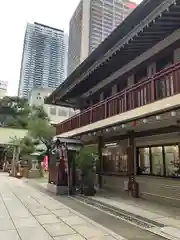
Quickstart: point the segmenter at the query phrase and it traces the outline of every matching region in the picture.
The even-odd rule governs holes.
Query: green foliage
[[[21,139],[16,137],[13,138],[10,143],[11,145],[8,147],[7,152],[8,150],[8,155],[11,156],[12,156],[14,147],[14,145],[19,147],[19,152],[20,156],[23,156],[28,155],[34,152],[35,150],[35,145],[33,141],[29,136],[25,136],[25,137]]]
[[[40,163],[45,159],[43,158],[47,155],[47,151],[43,151],[45,152],[40,153],[39,157],[38,155],[37,158],[38,162]]]
[[[34,152],[35,150],[35,146],[33,141],[32,138],[28,137],[30,136],[26,136],[22,139],[21,144],[21,155],[28,155]]]
[[[44,106],[33,106],[32,109],[30,118],[33,119],[39,119],[37,118],[41,119],[49,121],[49,120],[48,116],[43,107]]]
[[[31,153],[35,150],[34,146],[37,145],[34,141],[37,143],[44,143],[48,150],[51,146],[52,139],[55,134],[55,130],[50,124],[48,116],[43,107],[44,106],[36,106],[30,107],[26,99],[22,99],[17,97],[5,97],[2,99],[0,99],[0,123],[5,127],[28,129],[29,134],[30,135],[21,140],[19,139],[13,139],[11,143],[16,145],[21,146],[21,153],[23,154],[27,153],[27,154]]]
[[[28,124],[28,118],[31,111],[31,110],[26,99],[22,99],[17,97],[5,97],[2,99],[0,99],[0,121],[1,125],[8,127],[17,128],[27,128]]]
[[[89,170],[92,170],[93,163],[94,159],[94,155],[91,148],[86,146],[82,148],[81,149],[78,154],[77,152],[76,159],[76,165],[81,171],[84,175],[88,174]]]
[[[42,143],[44,143],[48,150],[51,146],[52,139],[55,134],[55,130],[54,127],[52,127],[48,121],[43,119],[38,118],[34,118],[30,120],[28,126],[29,133],[32,138],[38,140]]]

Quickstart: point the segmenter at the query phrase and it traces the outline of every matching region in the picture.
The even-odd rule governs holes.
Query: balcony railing
[[[157,73],[151,78],[149,78],[122,91],[110,97],[105,100],[98,103],[98,104],[94,105],[74,116],[60,123],[56,126],[57,134],[61,134],[61,133],[70,131],[77,128],[102,120],[124,112],[140,107],[158,100],[180,93],[180,62],[179,62]]]

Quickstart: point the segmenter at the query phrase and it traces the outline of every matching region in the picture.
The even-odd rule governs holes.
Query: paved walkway
[[[180,239],[180,208],[153,202],[140,199],[131,198],[126,196],[110,195],[103,193],[91,198],[93,198],[98,201],[120,209],[124,210],[128,212],[154,221],[165,225],[165,227],[161,229],[162,234],[164,233],[167,237],[168,235],[174,239]]]
[[[0,239],[5,240],[81,240],[86,239],[97,240],[95,239],[112,240],[118,239],[121,240],[125,240],[125,239],[78,213],[50,197],[27,185],[22,181],[8,176],[0,172]]]

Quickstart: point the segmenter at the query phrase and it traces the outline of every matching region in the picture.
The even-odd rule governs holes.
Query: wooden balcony
[[[122,91],[110,97],[105,100],[98,103],[98,104],[94,105],[74,116],[60,123],[56,127],[56,133],[59,134],[70,131],[74,129],[79,128],[98,121],[111,117],[118,114],[123,113],[142,106],[152,103],[161,99],[169,97],[174,95],[180,93],[180,62],[177,63],[157,73],[151,78],[149,78]]]

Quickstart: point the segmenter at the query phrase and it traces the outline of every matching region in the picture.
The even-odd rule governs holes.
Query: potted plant
[[[94,165],[95,158],[91,148],[85,147],[83,147],[77,155],[76,158],[76,167],[80,170],[81,174],[81,193],[82,193],[87,196],[92,196],[94,195],[96,191],[94,186],[96,174],[95,172]]]

